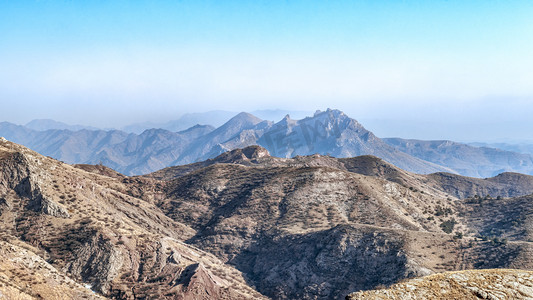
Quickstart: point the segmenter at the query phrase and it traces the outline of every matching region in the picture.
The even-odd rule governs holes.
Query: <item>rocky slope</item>
[[[375,157],[367,156],[345,159],[338,159],[318,155],[288,159],[269,157],[262,148],[252,147],[230,152],[205,163],[167,169],[150,176],[168,180],[164,197],[157,205],[172,219],[191,225],[199,233],[187,241],[219,256],[247,274],[249,279],[260,292],[276,299],[291,298],[339,298],[351,291],[395,282],[400,279],[449,270],[472,268],[508,267],[533,268],[533,264],[529,259],[533,249],[526,232],[532,221],[527,216],[532,213],[528,205],[516,206],[517,199],[498,200],[486,198],[481,210],[477,198],[459,199],[451,195],[430,176],[417,175],[399,169]],[[510,223],[514,224],[514,232],[509,230]],[[494,227],[503,229],[498,233],[494,232]],[[466,181],[476,179],[461,177]],[[504,226],[502,222],[511,222]]]
[[[444,173],[439,173],[431,174],[424,176],[432,181],[444,191],[459,198],[465,198],[477,196],[483,197],[487,195],[497,197],[513,197],[525,195],[533,193],[533,176],[516,173],[512,173],[506,172],[490,178],[483,179],[460,176],[454,174]]]
[[[533,194],[533,176],[516,173],[503,173],[494,177],[482,179],[462,176],[454,174],[441,172],[425,175],[411,173],[403,170],[375,156],[365,155],[348,158],[337,158],[317,154],[308,156],[297,156],[290,159],[271,156],[267,149],[258,146],[250,146],[245,148],[229,151],[214,158],[192,164],[170,167],[142,176],[148,178],[160,180],[171,180],[212,165],[225,163],[259,167],[328,167],[368,176],[377,177],[391,181],[414,190],[430,189],[434,192],[439,191],[450,196],[461,199],[477,196],[482,197],[489,196],[496,197],[515,197],[524,195]]]
[[[261,136],[257,143],[270,151],[274,156],[287,158],[299,155],[309,155],[315,153],[337,157],[352,157],[362,155],[372,155],[377,156],[399,167],[418,173],[430,173],[440,171],[455,172],[448,168],[415,158],[402,152],[398,151],[381,140],[355,120],[350,118],[341,111],[329,109],[323,112],[317,111],[314,116],[299,120],[293,120],[288,116],[279,122],[273,125],[271,129]]]
[[[36,254],[39,250],[18,240],[13,240],[10,242],[4,240],[0,240],[0,297],[4,299],[106,299],[96,294],[87,287],[80,284],[70,278],[60,271],[55,268],[40,256]],[[0,237],[6,239],[5,234]]]
[[[346,297],[346,300],[384,299],[466,299],[476,300],[481,299],[533,299],[533,272],[517,270],[504,270],[488,270],[470,271],[450,272],[409,280],[384,289],[353,293]]]

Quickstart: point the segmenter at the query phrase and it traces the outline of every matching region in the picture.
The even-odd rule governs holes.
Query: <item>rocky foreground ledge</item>
[[[505,269],[490,269],[486,270],[473,270],[441,273],[409,280],[393,285],[385,289],[358,292],[347,295],[346,300],[380,299],[400,299],[404,300],[417,299],[529,299],[533,299],[533,272],[529,271]]]

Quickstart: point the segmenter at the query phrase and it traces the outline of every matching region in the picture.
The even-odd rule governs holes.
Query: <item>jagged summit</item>
[[[282,131],[286,131],[286,129],[290,128],[298,124],[298,120],[295,120],[291,119],[289,115],[286,115],[284,118],[277,122],[273,124],[271,128],[266,132],[279,130]]]
[[[340,110],[328,109],[326,111],[318,112],[313,116],[300,120],[290,120],[285,119],[277,123],[257,140],[257,144],[266,148],[273,156],[289,158],[289,157],[310,155],[315,153],[342,158],[363,155],[374,155],[402,168],[419,173],[430,173],[440,171],[454,172],[453,170],[412,157],[395,149],[384,142],[362,126],[359,122],[349,117]]]
[[[234,162],[238,159],[246,159],[251,160],[270,156],[269,152],[265,148],[256,145],[252,145],[242,149],[236,149],[222,154],[218,156],[212,160],[219,161],[223,161],[227,159],[229,161]]]

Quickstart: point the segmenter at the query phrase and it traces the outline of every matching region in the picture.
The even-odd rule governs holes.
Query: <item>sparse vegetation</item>
[[[444,232],[450,234],[454,229],[454,228],[457,223],[455,219],[453,218],[450,219],[442,222],[441,223],[440,225],[439,225]]]

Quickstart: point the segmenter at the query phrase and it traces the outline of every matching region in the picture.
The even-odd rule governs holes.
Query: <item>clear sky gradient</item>
[[[61,121],[107,127],[149,120],[171,120],[184,113],[214,110],[250,111],[261,109],[315,110],[329,107],[342,109],[381,136],[402,135],[406,137],[484,140],[503,138],[533,139],[533,33],[533,1],[179,1],[0,1],[0,121],[23,123],[36,118],[52,118]]]

